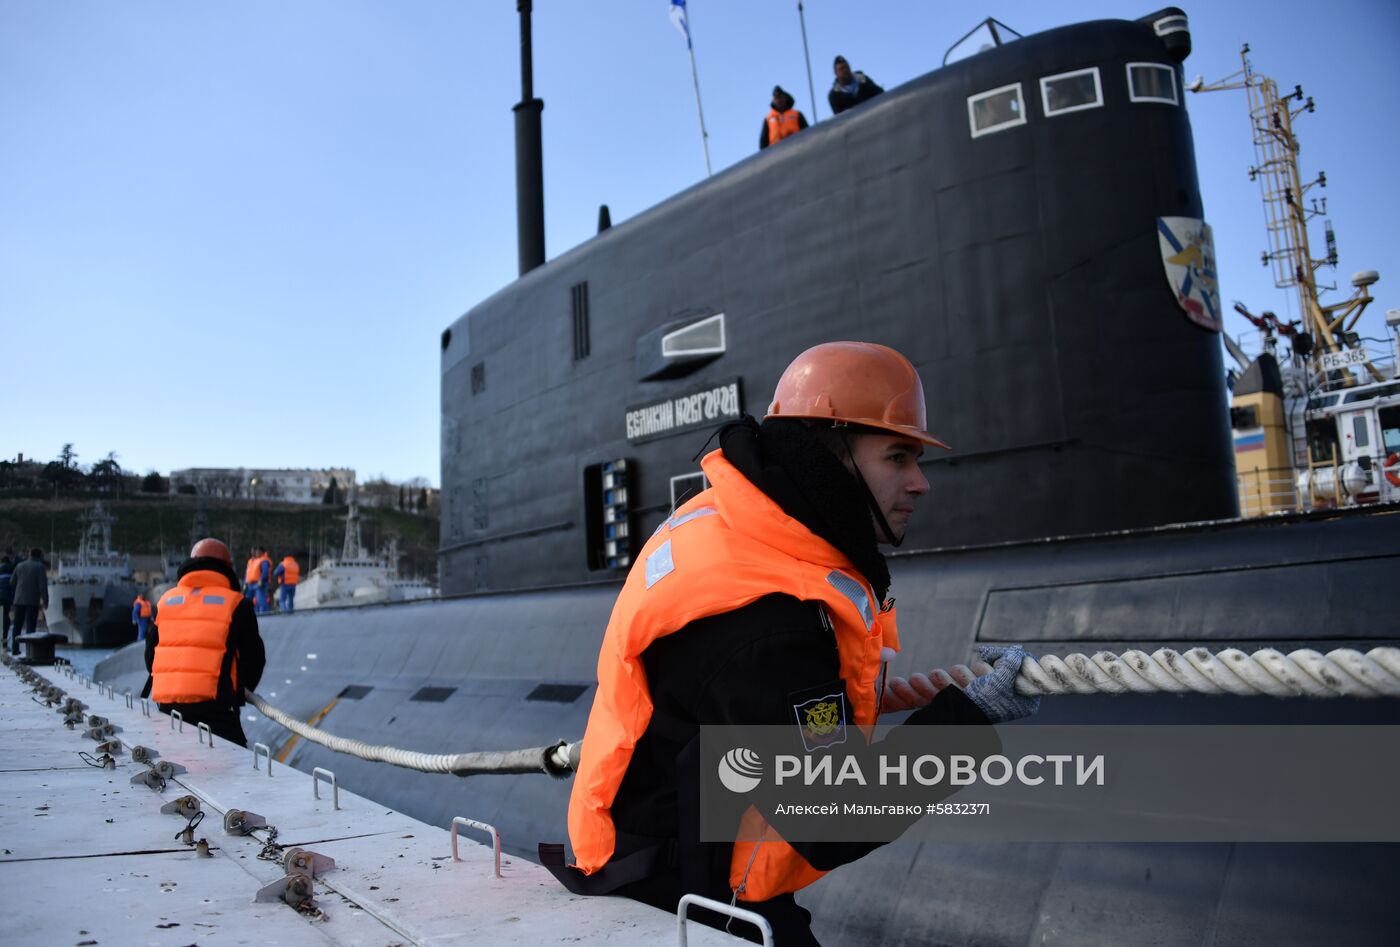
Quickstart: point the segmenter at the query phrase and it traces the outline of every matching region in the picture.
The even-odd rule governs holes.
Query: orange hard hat
[[[840,341],[817,345],[802,353],[782,372],[766,417],[813,419],[861,426],[904,436],[945,449],[951,449],[927,431],[925,395],[919,375],[908,359],[894,349],[875,343]]]
[[[213,538],[204,538],[195,543],[190,552],[190,558],[209,557],[219,559],[230,565],[233,563],[231,552],[225,543]]]

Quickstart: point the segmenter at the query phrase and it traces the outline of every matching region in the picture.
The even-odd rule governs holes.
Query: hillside
[[[159,555],[165,551],[188,549],[196,511],[196,497],[186,495],[144,494],[61,493],[56,499],[37,496],[31,491],[4,491],[0,493],[0,551],[22,551],[36,545],[44,549],[51,562],[55,551],[70,552],[77,549],[82,529],[80,516],[98,500],[117,518],[111,533],[114,549],[134,555]],[[228,542],[240,565],[254,542],[269,548],[275,560],[290,552],[307,568],[312,568],[324,553],[339,553],[344,537],[346,506],[304,505],[278,502],[206,498],[205,509],[210,534]],[[393,508],[361,507],[361,537],[369,550],[376,553],[390,537],[398,538],[401,572],[415,576],[435,577],[439,528],[436,516],[403,512]]]

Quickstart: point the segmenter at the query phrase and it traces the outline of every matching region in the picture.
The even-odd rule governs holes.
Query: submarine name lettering
[[[722,420],[739,417],[742,412],[738,379],[728,383],[696,392],[679,395],[657,403],[631,408],[626,412],[625,421],[626,435],[629,441],[644,440],[673,433],[678,433]]]

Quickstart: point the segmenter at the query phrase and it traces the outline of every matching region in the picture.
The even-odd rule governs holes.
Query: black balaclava
[[[867,580],[880,601],[886,598],[890,583],[889,569],[877,545],[875,529],[867,509],[873,500],[864,482],[851,474],[838,457],[800,421],[781,418],[767,419],[760,425],[750,416],[721,428],[718,436],[726,458],[785,512],[846,555]]]

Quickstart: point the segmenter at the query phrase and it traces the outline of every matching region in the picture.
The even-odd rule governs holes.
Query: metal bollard
[[[317,767],[312,770],[313,780],[313,797],[319,800],[319,780],[323,777],[328,778],[332,787],[333,795],[333,808],[339,811],[338,794],[338,787],[336,782],[336,778],[333,772],[323,768]]]
[[[211,750],[213,747],[213,740],[212,731],[207,723],[201,722],[198,725],[198,737],[201,744],[205,743],[205,735],[208,734],[208,744]]]
[[[128,709],[133,709],[134,703],[132,693],[129,689],[124,692],[124,694],[126,705]]]
[[[260,743],[254,743],[252,748],[253,754],[252,768],[256,771],[258,768],[258,755],[260,749],[266,758],[267,766],[267,773],[268,777],[272,777],[272,762],[270,754],[270,749],[266,744]]]
[[[458,829],[459,825],[488,832],[492,839],[494,855],[494,877],[503,878],[500,868],[501,850],[501,843],[499,831],[492,825],[463,817],[454,817],[451,828],[452,857],[454,862],[462,861],[458,854]]]
[[[183,733],[183,716],[181,712],[174,710],[170,711],[170,726],[173,731],[175,728],[177,718],[179,722],[179,732]]]

